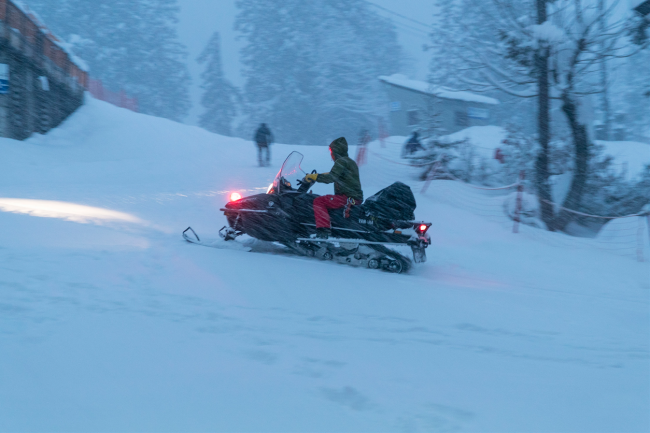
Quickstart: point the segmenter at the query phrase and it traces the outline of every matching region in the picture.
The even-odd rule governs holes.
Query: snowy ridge
[[[280,246],[249,240],[253,252],[208,248],[184,242],[180,233],[188,226],[213,239],[226,220],[218,210],[233,190],[249,193],[266,189],[285,156],[294,149],[304,154],[304,171],[326,172],[332,167],[326,147],[274,144],[271,168],[256,167],[256,147],[248,141],[215,135],[194,127],[135,113],[91,99],[55,131],[20,142],[0,138],[4,167],[0,174],[0,286],[0,431],[50,430],[226,431],[647,431],[650,291],[648,264],[598,248],[598,240],[585,239],[578,246],[569,237],[524,226],[516,236],[502,204],[507,192],[477,192],[456,181],[435,181],[424,195],[415,169],[398,164],[401,141],[393,136],[384,148],[375,141],[360,174],[366,197],[397,180],[410,184],[417,197],[416,218],[433,221],[428,261],[405,276],[353,268],[290,255]],[[331,185],[316,185],[314,193],[331,193]],[[94,216],[80,221],[69,216],[83,214]]]

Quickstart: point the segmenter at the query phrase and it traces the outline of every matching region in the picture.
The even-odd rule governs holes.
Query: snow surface
[[[503,142],[507,136],[507,132],[503,127],[490,125],[491,126],[476,126],[470,127],[444,137],[451,141],[455,141],[468,140],[471,145],[475,148],[476,153],[488,158],[493,158],[497,148],[503,148],[504,144]]]
[[[219,210],[231,190],[249,194],[265,190],[287,153],[297,149],[305,155],[304,170],[327,171],[331,165],[326,147],[273,145],[273,168],[256,168],[256,150],[252,142],[213,135],[201,129],[135,113],[92,99],[59,128],[23,142],[0,138],[0,224],[0,431],[612,431],[649,431],[649,266],[605,250],[594,240],[575,241],[566,236],[522,226],[520,234],[512,234],[512,223],[498,212],[504,195],[471,190],[455,181],[435,181],[424,196],[414,168],[397,164],[401,144],[370,144],[369,162],[360,169],[366,196],[398,179],[411,184],[418,200],[417,218],[433,222],[428,262],[401,276],[293,256],[274,244],[254,243],[253,252],[208,248],[183,242],[180,234],[189,224],[205,237],[213,237],[226,222]],[[331,185],[318,185],[314,192],[331,192]]]
[[[404,75],[400,74],[394,74],[390,76],[380,76],[378,80],[391,84],[446,99],[463,100],[463,101],[481,103],[493,105],[498,105],[500,102],[496,99],[480,95],[465,91],[460,91],[441,86],[434,86],[427,82],[410,79]]]
[[[617,172],[626,172],[629,179],[633,179],[637,177],[644,171],[646,166],[650,165],[650,144],[646,143],[630,141],[597,141],[597,143],[605,147],[604,154],[611,155],[614,159],[615,168]]]

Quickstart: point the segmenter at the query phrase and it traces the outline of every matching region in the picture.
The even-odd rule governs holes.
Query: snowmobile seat
[[[368,214],[382,219],[410,221],[414,219],[414,212],[416,208],[416,203],[415,198],[409,186],[400,182],[396,182],[367,199],[362,206]]]
[[[356,205],[351,207],[349,213],[349,217],[345,219],[345,207],[337,209],[333,209],[329,210],[329,213],[332,227],[339,227],[355,229],[362,229],[359,227],[359,220],[364,218],[364,211],[362,205]]]

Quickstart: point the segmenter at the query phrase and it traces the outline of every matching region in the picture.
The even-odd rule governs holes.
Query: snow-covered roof
[[[38,14],[27,6],[22,0],[11,0],[12,4],[14,5],[30,19],[37,27],[47,35],[49,40],[63,50],[68,56],[71,61],[84,72],[89,72],[89,67],[87,63],[73,52],[72,45],[64,41],[52,33]]]
[[[70,60],[78,66],[82,71],[86,72],[90,72],[90,69],[86,61],[76,55],[74,52],[71,44],[67,42],[64,42],[59,39],[57,42],[57,40],[53,41],[56,45],[60,47],[69,56]]]
[[[440,98],[457,100],[494,105],[501,103],[497,99],[472,93],[465,91],[460,91],[441,86],[436,86],[424,81],[412,80],[401,74],[394,74],[390,76],[380,76],[379,80],[389,84],[427,94],[433,95]]]

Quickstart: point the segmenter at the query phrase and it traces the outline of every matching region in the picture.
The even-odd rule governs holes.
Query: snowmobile
[[[301,166],[303,155],[294,151],[287,158],[266,193],[242,198],[238,193],[232,193],[229,201],[222,210],[227,219],[228,225],[223,227],[219,233],[224,240],[231,241],[244,234],[260,240],[279,243],[301,255],[397,273],[407,272],[411,268],[412,261],[387,245],[410,246],[414,263],[426,262],[425,250],[431,242],[427,232],[432,223],[414,221],[415,199],[409,187],[403,183],[397,182],[367,199],[363,204],[330,210],[331,226],[331,237],[325,239],[315,238],[316,228],[312,202],[319,196],[310,192],[313,181],[307,180]],[[197,237],[190,227],[182,234],[187,241],[194,242]]]

